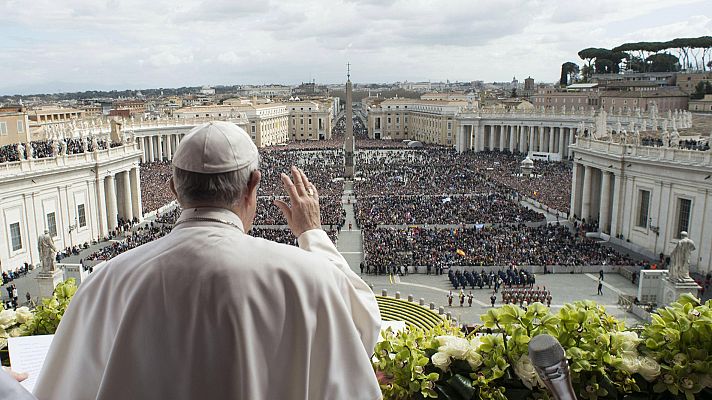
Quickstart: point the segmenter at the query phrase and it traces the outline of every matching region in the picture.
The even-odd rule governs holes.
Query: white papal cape
[[[40,400],[131,399],[135,400],[226,399],[272,400],[305,399],[380,399],[380,391],[370,360],[380,329],[380,316],[372,290],[351,270],[323,230],[309,230],[298,237],[299,248],[252,237],[243,233],[241,220],[231,211],[220,209],[189,209],[183,211],[179,221],[197,217],[213,218],[231,222],[239,227],[217,222],[191,220],[179,224],[165,237],[118,256],[81,285],[60,324],[35,389],[35,394]]]

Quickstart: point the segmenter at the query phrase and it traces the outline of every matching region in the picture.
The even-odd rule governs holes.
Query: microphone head
[[[565,352],[563,348],[556,338],[550,335],[542,334],[534,337],[530,340],[528,348],[529,350],[529,357],[532,363],[535,367],[544,368],[552,366],[566,359]]]

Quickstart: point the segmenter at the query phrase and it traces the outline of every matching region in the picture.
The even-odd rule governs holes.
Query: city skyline
[[[211,85],[255,84],[294,84],[314,80],[320,83],[343,83],[346,62],[352,63],[353,82],[370,83],[405,81],[508,81],[532,76],[537,81],[556,82],[562,62],[571,61],[582,64],[576,53],[586,47],[612,47],[629,41],[662,41],[680,37],[708,35],[712,32],[712,5],[704,1],[604,1],[596,4],[596,10],[590,10],[590,3],[581,1],[568,2],[565,6],[552,1],[527,1],[485,2],[475,5],[453,0],[445,6],[425,2],[346,0],[335,2],[316,0],[285,3],[275,2],[184,1],[177,4],[161,1],[144,4],[137,1],[37,1],[30,5],[13,0],[0,1],[0,30],[4,38],[5,62],[0,65],[0,95]]]

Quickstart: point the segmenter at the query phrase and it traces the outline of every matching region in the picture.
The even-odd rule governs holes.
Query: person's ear
[[[168,184],[171,192],[173,193],[176,198],[178,197],[177,194],[177,192],[175,188],[173,178],[171,178],[173,177],[169,178]]]
[[[261,174],[259,170],[256,170],[251,173],[250,178],[248,184],[247,197],[252,198],[257,195],[257,192],[261,178]]]

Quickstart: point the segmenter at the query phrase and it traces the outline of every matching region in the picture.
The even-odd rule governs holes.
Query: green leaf
[[[465,399],[470,399],[475,395],[475,390],[472,384],[472,380],[465,376],[458,374],[452,377],[448,380],[448,384],[461,396]]]

